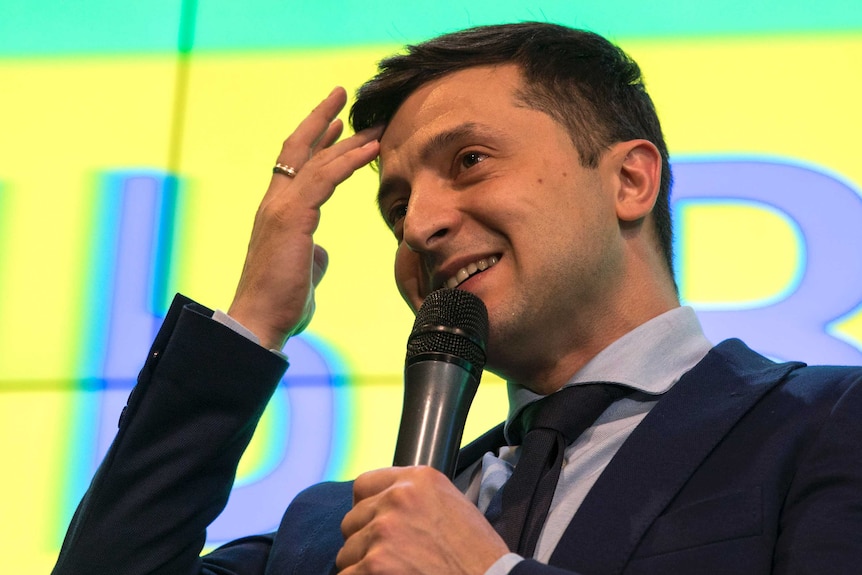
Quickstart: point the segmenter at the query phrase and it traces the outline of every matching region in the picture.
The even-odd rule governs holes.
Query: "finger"
[[[382,492],[393,485],[403,477],[410,473],[413,468],[409,467],[389,467],[366,472],[355,478],[353,486],[353,502],[355,506],[363,500],[378,494]]]
[[[375,127],[361,131],[318,151],[309,163],[309,167],[313,167],[313,169],[324,169],[328,163],[341,161],[342,157],[347,156],[351,159],[357,159],[361,156],[365,156],[365,153],[354,152],[354,150],[360,149],[369,150],[365,146],[373,142],[377,143],[383,132],[383,127]],[[375,155],[363,164],[375,158],[378,150],[375,150]]]
[[[345,543],[338,552],[335,559],[335,564],[340,574],[353,572],[353,568],[363,559],[368,551],[368,547],[365,541],[365,537],[356,536],[345,539]]]
[[[336,117],[343,108],[347,100],[346,91],[341,87],[337,87],[304,118],[293,132],[284,140],[281,151],[278,156],[277,162],[291,166],[299,170],[311,156],[311,152],[316,143],[325,138],[330,131]]]
[[[329,183],[330,194],[334,188],[352,175],[358,169],[366,165],[375,159],[379,152],[379,142],[375,139],[335,156],[315,171],[321,183]]]
[[[383,134],[384,126],[380,125],[362,130],[354,134],[335,143],[331,142],[325,146],[320,146],[320,151],[318,155],[322,156],[321,161],[326,161],[326,159],[340,154],[344,151],[364,144],[373,140],[379,140]]]
[[[372,161],[379,154],[379,142],[375,139],[358,146],[343,152],[323,164],[309,162],[296,177],[296,193],[294,197],[298,204],[307,208],[318,209],[331,197],[336,187],[352,175],[356,170]],[[271,187],[266,194],[272,197],[279,194],[284,185],[273,180]],[[351,144],[356,145],[358,141]]]
[[[312,151],[312,156],[321,150],[327,148],[337,141],[343,132],[344,124],[340,119],[336,118],[327,128],[323,135],[313,144]]]
[[[322,279],[328,267],[328,260],[329,262],[328,254],[322,246],[315,244],[313,248],[313,258],[312,281],[313,286],[317,287]]]
[[[373,519],[378,509],[373,497],[367,498],[355,504],[344,516],[340,525],[342,534],[346,540],[357,533]]]
[[[353,135],[323,150],[298,171],[294,178],[274,172],[264,198],[265,202],[278,196],[290,186],[292,180],[301,181],[297,188],[297,197],[301,198],[306,207],[318,208],[331,197],[335,187],[346,179],[358,169],[372,161],[379,152],[379,143],[376,138],[382,130],[368,129]]]
[[[289,138],[294,137],[295,141],[310,148],[323,136],[331,124],[347,102],[347,94],[343,87],[335,87],[327,97],[322,100],[296,128]]]

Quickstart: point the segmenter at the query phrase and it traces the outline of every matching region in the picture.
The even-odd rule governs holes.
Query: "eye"
[[[460,158],[460,166],[463,168],[468,169],[472,167],[485,160],[488,156],[480,152],[474,151],[468,151],[463,154]]]
[[[407,203],[403,202],[392,205],[387,212],[387,222],[390,228],[394,228],[397,223],[406,216],[407,208]]]

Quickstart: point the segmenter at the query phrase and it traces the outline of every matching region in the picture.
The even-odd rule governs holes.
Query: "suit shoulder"
[[[815,365],[811,366],[807,365],[791,370],[780,386],[785,392],[792,393],[803,399],[813,400],[816,398],[836,400],[848,394],[862,395],[862,367],[848,366]]]
[[[782,378],[781,386],[798,386],[806,388],[811,392],[831,390],[845,390],[855,386],[862,377],[862,366],[824,365],[811,365],[798,361],[776,362],[751,349],[738,339],[730,339],[722,342],[713,348],[708,357],[713,357],[716,361],[727,362],[736,373],[743,376],[758,378],[762,376]]]

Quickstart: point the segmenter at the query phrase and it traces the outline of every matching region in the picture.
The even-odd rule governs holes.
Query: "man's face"
[[[379,204],[398,241],[395,263],[396,282],[403,297],[415,312],[430,292],[444,286],[467,290],[482,298],[488,309],[491,330],[487,366],[504,377],[517,376],[522,361],[541,362],[577,343],[579,336],[572,329],[601,315],[615,278],[622,272],[622,249],[610,182],[601,163],[597,169],[584,169],[567,131],[546,114],[527,107],[515,95],[523,83],[517,66],[473,67],[424,84],[405,101],[390,122],[381,140]]]

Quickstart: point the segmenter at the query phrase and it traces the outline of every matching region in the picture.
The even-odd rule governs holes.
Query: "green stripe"
[[[469,0],[461,2],[441,0],[416,0],[409,2],[381,0],[200,0],[195,22],[186,21],[180,33],[184,2],[180,0],[42,0],[34,1],[0,0],[0,57],[76,54],[167,53],[190,48],[188,32],[195,28],[194,49],[210,51],[313,48],[328,46],[400,45],[471,25],[527,20],[551,21],[587,28],[612,37],[672,37],[841,32],[862,32],[862,4],[857,0],[658,0],[651,2],[628,0]],[[185,1],[186,17],[194,13],[194,2]]]

